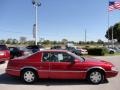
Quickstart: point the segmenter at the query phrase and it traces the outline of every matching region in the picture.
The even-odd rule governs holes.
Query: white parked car
[[[109,54],[113,54],[117,51],[113,48],[110,47],[108,48],[107,49],[109,53]]]
[[[85,49],[81,48],[77,48],[78,51],[79,49],[82,55],[88,54],[88,51]]]

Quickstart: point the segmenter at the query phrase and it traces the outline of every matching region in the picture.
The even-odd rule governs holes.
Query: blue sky
[[[71,41],[84,41],[84,34],[85,28],[87,31],[87,41],[94,40],[92,41],[96,41],[99,39],[106,41],[105,34],[106,30],[108,27],[108,10],[107,12],[108,4],[108,0],[40,0],[42,4],[39,8],[38,11],[38,19],[39,27],[38,38],[43,38],[51,40],[60,40],[64,38],[65,38]],[[0,0],[0,39],[14,38],[19,39],[19,37],[23,36],[27,37],[28,40],[32,40],[33,39],[32,34],[33,25],[35,22],[35,9],[32,4],[31,1],[33,0]],[[110,13],[110,25],[112,25],[120,21],[120,10],[115,10],[111,12]]]

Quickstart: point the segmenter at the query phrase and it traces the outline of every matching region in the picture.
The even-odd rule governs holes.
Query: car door
[[[48,52],[43,52],[42,55],[39,69],[39,74],[40,78],[49,78],[50,66],[50,53]]]
[[[51,78],[60,79],[77,79],[80,78],[78,79],[82,78],[81,70],[80,63],[76,63],[75,60],[76,58],[67,53],[63,52],[53,52],[55,53],[51,53],[51,56],[50,69],[49,77]],[[54,56],[56,57],[53,57]]]

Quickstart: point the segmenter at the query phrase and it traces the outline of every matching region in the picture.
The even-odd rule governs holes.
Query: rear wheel
[[[35,71],[30,69],[27,69],[23,71],[21,75],[22,80],[26,83],[31,84],[29,83],[34,83],[37,79],[37,75]]]
[[[93,70],[95,71],[92,71],[89,73],[87,78],[89,81],[90,82],[93,84],[97,84],[101,83],[104,79],[104,75],[101,71],[97,70]]]
[[[4,64],[6,62],[4,61],[0,61],[0,64]]]

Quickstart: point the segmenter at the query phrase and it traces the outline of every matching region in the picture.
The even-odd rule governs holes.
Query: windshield
[[[77,60],[78,58],[81,62],[85,61],[85,59],[73,53],[68,51],[68,55],[69,54],[76,58]]]

